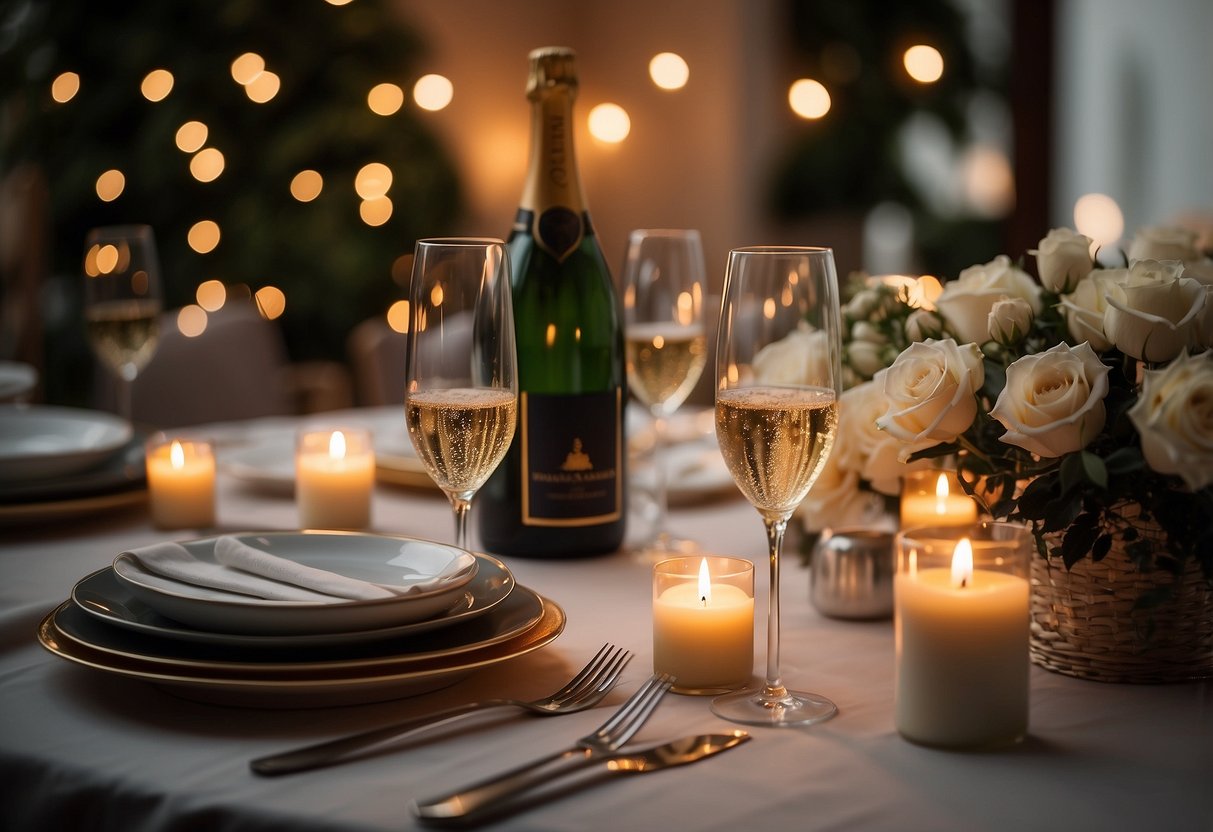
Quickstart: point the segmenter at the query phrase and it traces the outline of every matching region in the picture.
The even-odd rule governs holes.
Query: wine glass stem
[[[653,462],[655,474],[655,491],[654,498],[656,505],[656,517],[654,525],[654,538],[659,539],[665,534],[668,515],[668,498],[667,475],[664,450],[665,446],[667,422],[659,412],[653,410],[654,424],[654,435]]]
[[[132,422],[133,396],[133,380],[127,377],[125,373],[119,373],[118,378],[118,388],[117,392],[118,398],[118,410],[119,416],[128,422]]]
[[[778,699],[787,696],[787,690],[782,682],[780,672],[780,595],[779,562],[783,539],[787,524],[787,517],[775,518],[763,517],[768,537],[770,574],[767,642],[767,664],[765,696],[770,699]]]
[[[467,519],[471,505],[471,500],[453,495],[449,498],[453,506],[455,525],[455,544],[457,548],[467,549]]]

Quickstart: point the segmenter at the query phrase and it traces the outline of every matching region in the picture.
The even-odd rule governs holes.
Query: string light
[[[929,84],[938,81],[942,76],[944,68],[944,62],[941,53],[936,49],[928,45],[919,44],[911,47],[904,53],[903,60],[904,66],[909,76],[920,83]]]
[[[617,104],[611,103],[604,103],[595,106],[590,111],[588,117],[588,125],[590,133],[598,140],[608,143],[620,143],[630,134],[630,118],[625,110]]]
[[[442,75],[434,74],[428,74],[418,79],[413,88],[413,97],[416,104],[423,109],[430,111],[439,111],[449,105],[453,98],[453,85],[451,81]]]
[[[211,182],[220,176],[224,170],[225,162],[223,155],[218,149],[211,147],[200,151],[191,159],[190,166],[191,175],[200,182]]]
[[[381,83],[372,88],[368,95],[368,108],[377,115],[390,116],[398,112],[403,105],[404,99],[404,93],[401,87],[392,83]]]
[[[207,329],[208,317],[206,311],[199,306],[190,304],[185,306],[178,312],[177,325],[179,332],[186,337],[192,338],[200,336]]]
[[[794,113],[803,118],[811,120],[819,119],[827,114],[831,107],[831,97],[824,85],[814,79],[802,78],[794,82],[789,88],[788,97],[789,104]]]
[[[198,305],[207,312],[216,312],[224,306],[227,298],[226,288],[221,281],[212,279],[202,282],[196,289],[195,298]]]
[[[361,167],[355,178],[355,191],[363,200],[372,200],[386,195],[393,181],[392,171],[384,164],[377,162],[373,162]]]
[[[273,99],[280,90],[280,78],[274,72],[264,71],[259,74],[245,86],[245,91],[250,100],[256,103],[265,103]]]
[[[141,92],[146,99],[152,102],[159,102],[168,96],[174,86],[174,76],[166,69],[157,69],[150,72],[144,79],[141,85]]]
[[[393,303],[389,308],[386,315],[387,322],[390,328],[394,331],[401,334],[407,334],[409,327],[409,302],[406,300],[400,300]]]
[[[249,84],[265,70],[265,61],[258,53],[249,52],[241,55],[231,63],[231,73],[234,80],[242,86]]]
[[[385,224],[391,217],[393,210],[392,200],[386,196],[381,196],[363,200],[360,206],[360,216],[365,224],[376,227]]]
[[[649,63],[649,74],[655,85],[666,90],[677,90],[682,88],[687,84],[689,77],[689,68],[686,61],[677,53],[663,52],[654,56]]]
[[[323,178],[317,171],[306,169],[298,173],[291,181],[290,188],[292,196],[301,202],[309,202],[313,200],[321,193],[323,186]]]
[[[175,144],[182,152],[192,153],[197,151],[204,146],[209,132],[208,127],[201,121],[189,121],[182,124],[178,129],[175,136]]]
[[[254,300],[261,315],[268,320],[274,320],[281,316],[285,310],[286,300],[284,292],[275,286],[267,285],[257,290],[254,296]]]
[[[192,225],[187,234],[187,241],[190,247],[199,254],[205,254],[215,250],[220,240],[221,235],[219,225],[214,220],[202,220]]]
[[[76,72],[66,71],[57,76],[52,83],[51,90],[52,99],[59,103],[65,103],[73,98],[78,92],[80,88],[80,77]]]
[[[118,198],[124,190],[125,184],[125,178],[123,173],[115,168],[106,171],[99,176],[95,186],[97,195],[102,201],[110,202]]]

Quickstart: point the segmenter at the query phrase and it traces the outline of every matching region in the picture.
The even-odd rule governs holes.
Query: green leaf
[[[1104,460],[1095,454],[1083,449],[1080,456],[1086,479],[1101,488],[1107,489],[1108,472]]]
[[[1092,560],[1099,563],[1109,552],[1113,539],[1111,535],[1107,534],[1102,534],[1097,538],[1092,546],[1091,553]]]
[[[1081,457],[1081,453],[1072,453],[1063,458],[1060,466],[1061,490],[1062,494],[1069,494],[1072,490],[1086,479],[1085,471]]]
[[[1104,460],[1107,471],[1113,475],[1127,474],[1140,470],[1144,467],[1144,458],[1139,448],[1135,446],[1125,446],[1117,449],[1107,456]]]
[[[1070,526],[1080,514],[1082,506],[1082,502],[1078,495],[1064,497],[1050,504],[1047,508],[1042,529],[1046,532],[1060,531]]]
[[[944,443],[927,448],[914,453],[907,459],[907,462],[913,462],[925,459],[931,459],[955,454],[960,451],[960,447],[958,443],[953,442],[951,443]]]
[[[1049,505],[1060,497],[1060,489],[1059,480],[1056,474],[1051,473],[1038,477],[1030,482],[1018,500],[1018,511],[1024,518],[1036,520],[1044,519],[1046,511]]]
[[[996,400],[1006,385],[1006,371],[1001,363],[985,358],[983,362],[984,366],[984,381],[980,392],[992,400]]]
[[[1091,512],[1081,513],[1067,528],[1063,537],[1061,552],[1063,561],[1068,568],[1072,568],[1074,564],[1091,553],[1094,542],[1099,533],[1098,516]]]

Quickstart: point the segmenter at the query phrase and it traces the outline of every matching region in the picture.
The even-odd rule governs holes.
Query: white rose
[[[824,331],[813,329],[804,323],[780,340],[765,345],[755,356],[751,363],[756,383],[775,385],[814,385],[832,387],[828,370],[831,364],[828,340]]]
[[[839,528],[847,526],[868,526],[878,521],[883,512],[883,500],[879,495],[859,488],[859,472],[842,468],[835,460],[832,452],[827,458],[811,489],[796,511],[808,532],[819,532],[829,527]]]
[[[1009,298],[995,302],[988,316],[988,338],[1008,347],[1018,344],[1027,334],[1034,319],[1034,314],[1031,306],[1027,301],[1020,298]]]
[[[1206,288],[1206,301],[1199,325],[1199,336],[1198,341],[1202,346],[1213,347],[1213,259],[1207,259],[1185,262],[1182,277],[1195,279]]]
[[[973,343],[960,346],[951,338],[937,341],[932,339],[911,344],[882,375],[881,382],[888,405],[887,412],[877,420],[877,425],[904,444],[898,456],[903,461],[914,452],[945,442],[953,441],[971,425],[976,413],[976,392],[984,383],[984,369],[980,349]]]
[[[937,307],[950,328],[962,342],[982,343],[988,340],[987,322],[989,313],[995,302],[1007,297],[1017,297],[1029,302],[1035,315],[1041,312],[1040,288],[1027,273],[1015,267],[1007,256],[1001,255],[988,263],[969,267],[961,272],[957,280],[947,283],[937,302]]]
[[[1145,371],[1141,395],[1128,414],[1141,436],[1143,455],[1151,468],[1161,473],[1179,475],[1191,489],[1196,490],[1213,483],[1213,351],[1193,356],[1184,352],[1163,369]]]
[[[869,318],[881,303],[881,296],[873,289],[863,289],[852,298],[846,306],[844,310],[847,316],[854,320],[863,320]]]
[[[1139,229],[1129,245],[1128,254],[1130,262],[1140,260],[1194,260],[1199,258],[1199,253],[1196,247],[1197,233],[1186,228],[1171,226],[1158,226]]]
[[[888,404],[884,394],[882,376],[878,373],[876,379],[856,386],[844,392],[839,400],[838,432],[832,452],[842,467],[855,471],[877,491],[889,495],[900,494],[901,478],[909,471],[928,465],[927,460],[908,465],[898,459],[903,444],[877,425],[877,420],[886,412]]]
[[[1091,250],[1092,239],[1067,228],[1051,229],[1045,238],[1040,241],[1038,249],[1029,251],[1036,259],[1041,282],[1046,289],[1059,294],[1072,291],[1091,272],[1093,265]]]
[[[1106,417],[1104,402],[1109,386],[1107,376],[1110,369],[1101,362],[1088,343],[1075,347],[1059,344],[1044,352],[1022,356],[1008,367],[1006,384],[990,414],[1008,429],[1000,441],[1020,447],[1041,457],[1055,458],[1085,447],[1103,428]]]
[[[921,341],[930,338],[938,338],[942,337],[944,322],[935,312],[924,309],[917,309],[908,316],[905,325],[906,337],[912,341]]]
[[[1203,286],[1195,279],[1179,277],[1183,266],[1175,261],[1140,260],[1132,264],[1126,281],[1110,284],[1103,324],[1105,335],[1119,350],[1135,358],[1148,362],[1169,361],[1198,338],[1207,294]]]
[[[860,321],[855,324],[851,331],[851,337],[853,341],[865,341],[878,345],[882,345],[888,342],[888,338],[872,323],[865,321]]]
[[[1061,296],[1061,305],[1070,335],[1075,343],[1089,342],[1095,351],[1104,352],[1113,346],[1106,336],[1103,327],[1104,314],[1107,307],[1106,299],[1110,284],[1127,281],[1128,269],[1104,269],[1093,271],[1089,279],[1082,281],[1072,293]]]
[[[883,347],[868,341],[856,341],[847,346],[847,357],[848,363],[862,378],[870,378],[877,372],[886,366],[883,356]]]

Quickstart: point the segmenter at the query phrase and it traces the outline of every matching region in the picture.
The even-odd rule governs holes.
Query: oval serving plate
[[[503,602],[516,586],[509,570],[498,559],[477,553],[478,572],[465,587],[465,591],[452,607],[436,617],[412,623],[373,629],[329,633],[266,635],[224,633],[192,628],[164,616],[142,601],[107,567],[85,577],[74,586],[71,596],[78,607],[104,623],[146,635],[181,641],[255,649],[307,648],[364,643],[417,636],[429,631],[463,623],[488,612]]]
[[[258,635],[311,634],[374,629],[419,621],[437,616],[454,605],[474,575],[470,574],[438,590],[373,600],[329,603],[269,601],[164,579],[142,568],[132,556],[123,553],[114,560],[114,573],[137,598],[161,614],[201,630]],[[397,583],[408,564],[443,555],[451,557],[464,552],[452,546],[403,536],[331,531],[245,533],[230,536],[275,556],[346,576],[382,584]],[[213,562],[214,537],[181,542],[196,558]]]

